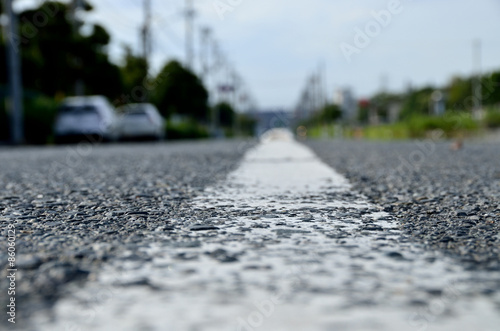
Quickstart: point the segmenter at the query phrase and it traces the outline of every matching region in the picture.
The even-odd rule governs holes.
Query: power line
[[[120,29],[127,29],[134,30],[137,28],[130,25],[135,19],[135,15],[125,15],[129,12],[123,10],[123,4],[117,5],[116,1],[112,0],[101,0],[97,6],[98,10],[100,6],[112,9],[109,13],[113,17],[107,17],[106,23],[113,26],[118,27],[119,24]],[[136,6],[136,0],[131,0],[135,8]]]
[[[167,41],[173,45],[174,45],[180,49],[185,50],[185,43],[183,39],[172,29],[166,24],[164,23],[168,21],[162,17],[160,17],[160,22],[156,22],[157,25],[161,24],[161,27],[154,31],[158,31],[162,34],[158,36],[160,37],[164,37]]]

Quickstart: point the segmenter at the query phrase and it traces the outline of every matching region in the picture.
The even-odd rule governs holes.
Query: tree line
[[[206,128],[211,118],[211,110],[209,106],[209,93],[200,78],[193,72],[174,59],[166,63],[157,75],[150,75],[147,60],[141,56],[134,53],[130,47],[125,46],[123,58],[119,64],[111,62],[108,52],[111,40],[110,33],[100,24],[85,24],[85,33],[80,33],[81,28],[72,21],[70,5],[60,2],[43,2],[39,7],[21,12],[18,16],[19,32],[14,39],[20,50],[24,93],[25,123],[26,141],[33,143],[45,143],[49,140],[58,103],[64,98],[75,94],[78,89],[86,95],[105,95],[116,107],[127,103],[150,102],[156,105],[163,116],[168,119],[175,115],[189,123],[191,131],[186,136],[208,136]],[[0,140],[8,140],[8,120],[5,108],[5,102],[0,102]],[[7,70],[0,70],[0,96],[3,100],[7,94]],[[0,42],[0,63],[5,69],[6,60],[5,41],[3,36]],[[91,4],[85,0],[83,10],[89,12],[93,10]],[[229,104],[230,119],[235,117],[235,112]],[[232,123],[228,124],[226,118],[221,121],[230,128]]]

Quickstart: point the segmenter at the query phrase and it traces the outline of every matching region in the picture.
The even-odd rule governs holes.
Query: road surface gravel
[[[255,141],[231,142],[196,142],[167,144],[87,145],[51,148],[0,149],[1,170],[0,221],[3,229],[15,221],[17,237],[18,291],[18,329],[73,330],[142,329],[205,330],[467,330],[495,330],[500,302],[499,235],[499,145],[482,143],[466,144],[464,149],[452,153],[445,142],[372,143],[347,141],[306,141],[324,163],[309,151],[292,146],[290,155],[279,153],[287,147],[244,155]],[[269,167],[283,170],[264,179],[252,177],[255,173],[269,173]],[[276,190],[261,184],[276,178]],[[303,172],[295,175],[286,165],[293,164]],[[324,164],[334,167],[345,179]],[[7,259],[2,245],[2,262]]]

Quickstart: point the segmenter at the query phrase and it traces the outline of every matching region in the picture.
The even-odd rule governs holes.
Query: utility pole
[[[220,128],[219,127],[220,123],[219,119],[220,115],[218,109],[214,106],[223,101],[224,87],[224,83],[223,85],[224,80],[223,75],[224,75],[223,71],[226,65],[225,59],[223,54],[216,40],[212,38],[211,43],[211,50],[213,62],[211,68],[213,75],[212,74],[213,90],[213,109],[211,121],[211,126],[212,136],[215,138],[219,137]],[[217,72],[219,73],[217,78]]]
[[[231,75],[231,82],[233,90],[232,91],[232,97],[233,109],[235,112],[235,120],[233,124],[233,128],[235,135],[239,135],[240,131],[240,127],[238,117],[239,114],[238,109],[240,109],[239,105],[238,104],[239,102],[238,97],[240,89],[242,84],[242,79],[238,74],[233,68]]]
[[[219,72],[219,77],[215,76],[214,82],[215,86],[214,100],[214,104],[222,101],[222,92],[220,88],[220,82],[223,74],[222,71],[225,65],[225,59],[223,55],[217,42],[213,39],[212,47],[213,55],[212,53],[213,59],[213,69],[214,73]]]
[[[329,102],[329,96],[328,98],[329,93],[328,86],[328,81],[327,64],[325,60],[322,60],[322,61],[320,65],[320,69],[322,77],[322,83],[323,103],[323,107],[326,107]]]
[[[473,96],[474,104],[473,115],[475,119],[480,119],[482,115],[482,86],[481,82],[482,60],[482,47],[481,40],[478,39],[473,42],[473,52],[475,77],[472,86],[473,84],[472,98]]]
[[[209,74],[211,69],[209,63],[210,58],[211,40],[210,41],[211,29],[208,27],[203,27],[201,30],[201,38],[200,57],[201,73],[201,77],[205,85],[209,91],[209,106],[214,106],[216,102],[210,102],[213,101],[213,94],[212,96],[212,100],[210,100],[211,95],[210,90],[210,83]],[[211,126],[211,133],[215,138],[218,124],[218,113],[215,107],[208,107],[211,108],[210,116]]]
[[[326,78],[326,72],[325,74],[326,69],[326,65],[324,61],[320,61],[318,65],[318,71],[317,75],[318,79],[317,85],[318,95],[318,108],[321,109],[325,107],[327,103],[326,98],[325,86]]]
[[[213,48],[215,43],[211,40],[211,36],[212,30],[208,27],[203,27],[201,30],[201,38],[200,57],[201,73],[201,77],[205,85],[209,91],[209,104],[212,110],[210,114],[211,127],[210,129],[213,137],[217,137],[218,124],[218,120],[219,116],[218,111],[215,106],[216,103],[215,98],[216,90],[212,93],[210,92],[211,82],[210,78],[210,74],[213,69],[216,69],[215,64],[211,66],[210,63],[210,57],[215,58],[215,54],[210,54]]]
[[[151,0],[144,0],[144,23],[141,29],[141,37],[142,45],[143,57],[147,64],[148,69],[149,71],[149,64],[152,48],[151,25]]]
[[[78,16],[78,12],[83,8],[83,0],[72,0],[71,11],[71,18],[73,29],[73,34],[76,39],[80,36],[79,30],[82,24]],[[80,96],[84,94],[84,83],[80,76],[76,78],[75,85],[75,95]],[[77,68],[81,70],[83,67],[82,59],[76,56],[73,60]]]
[[[380,93],[385,94],[389,93],[388,92],[389,84],[389,78],[388,74],[384,73],[380,76]]]
[[[208,27],[203,27],[201,30],[201,41],[200,60],[202,75],[201,75],[204,80],[206,80],[207,86],[208,84],[208,77],[210,69],[209,67],[210,57],[210,48],[211,42],[210,38],[211,34],[211,29]]]
[[[18,43],[16,43],[15,38],[18,33],[17,17],[13,11],[12,4],[13,0],[3,0],[3,4],[4,10],[8,18],[8,22],[4,30],[5,34],[7,62],[8,62],[7,67],[9,74],[10,95],[9,95],[7,103],[7,109],[10,113],[11,121],[11,142],[17,145],[22,144],[24,140],[23,123],[22,85],[20,55],[20,48]]]
[[[317,76],[315,72],[313,72],[309,79],[309,84],[310,98],[311,96],[310,103],[310,114],[314,113],[318,110],[317,105],[318,105],[317,90]]]
[[[186,0],[186,13],[185,11],[186,23],[186,64],[187,68],[193,70],[192,65],[193,67],[193,44],[194,40],[193,35],[193,30],[195,11],[193,7],[193,0]]]

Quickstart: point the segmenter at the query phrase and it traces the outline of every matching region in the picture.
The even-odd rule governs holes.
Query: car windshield
[[[98,112],[95,106],[87,105],[83,106],[62,106],[60,109],[60,113],[65,114],[89,114],[94,113],[92,114],[98,113]]]
[[[145,116],[147,115],[146,112],[138,110],[136,110],[129,112],[125,113],[125,116]]]

